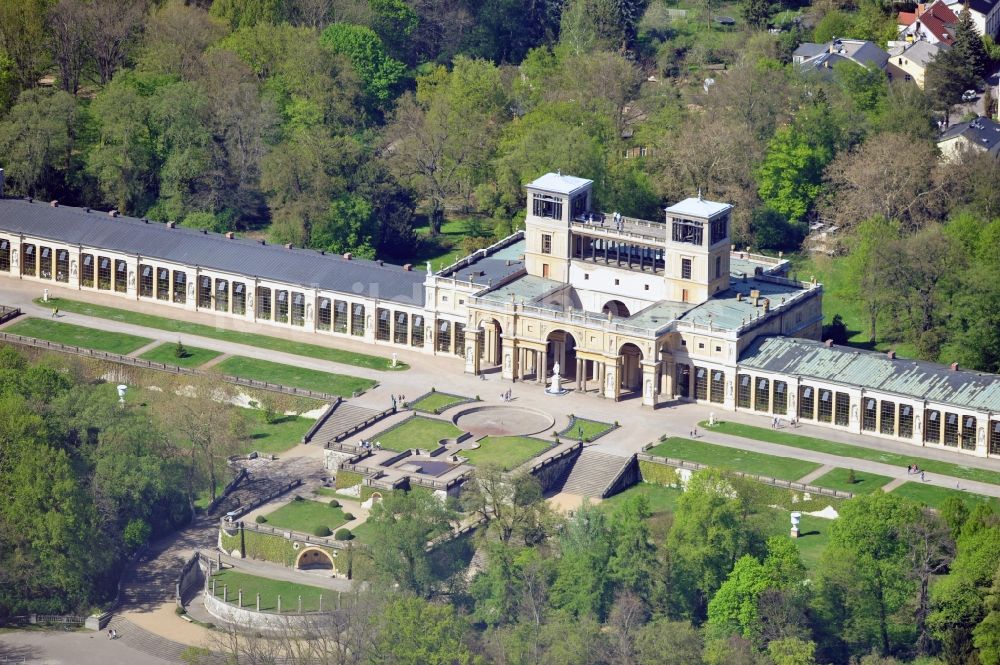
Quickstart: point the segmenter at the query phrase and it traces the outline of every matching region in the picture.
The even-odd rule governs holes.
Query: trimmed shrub
[[[340,507],[340,503],[337,499],[334,499],[330,500],[328,505],[332,508],[336,508]]]
[[[303,501],[304,499],[303,497],[299,495],[295,495],[293,498],[294,501]]]
[[[328,526],[323,525],[315,528],[312,534],[318,537],[329,537],[332,532]]]
[[[267,518],[263,515],[259,515],[255,518],[255,522],[258,524],[263,524],[267,522]]]
[[[343,515],[344,519],[348,521],[352,521],[356,518],[355,517],[352,513],[346,512],[344,512]]]
[[[341,528],[336,531],[335,539],[339,541],[348,541],[353,539],[354,537],[350,529],[346,528]]]

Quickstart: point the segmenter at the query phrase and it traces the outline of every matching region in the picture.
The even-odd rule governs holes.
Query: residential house
[[[885,70],[889,57],[886,52],[870,41],[850,39],[835,38],[827,44],[803,43],[793,52],[792,61],[802,72],[817,71],[824,75],[832,71],[837,62],[852,62],[864,67]]]
[[[928,6],[922,4],[917,6],[916,11],[912,14],[913,18],[900,32],[900,39],[907,41],[926,41],[933,44],[943,43],[949,46],[954,42],[954,30],[957,23],[957,16],[942,0]],[[909,13],[900,13],[899,23],[903,24],[904,20],[909,20]]]
[[[950,48],[945,43],[934,44],[921,40],[894,48],[889,51],[890,56],[887,71],[893,80],[913,81],[920,88],[924,88],[924,78],[927,66],[940,51]]]
[[[939,138],[937,144],[945,160],[952,161],[959,159],[966,151],[982,151],[992,155],[1000,160],[1000,123],[989,118],[979,117],[971,121],[955,124],[945,131]]]
[[[1000,0],[944,0],[956,17],[961,13],[967,1],[970,14],[977,30],[981,35],[997,38],[1000,31]]]

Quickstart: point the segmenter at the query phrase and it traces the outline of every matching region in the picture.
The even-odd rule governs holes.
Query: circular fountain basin
[[[452,419],[455,425],[477,438],[484,436],[503,436],[534,435],[545,431],[553,427],[555,418],[544,412],[519,406],[479,406],[463,410],[455,415]]]

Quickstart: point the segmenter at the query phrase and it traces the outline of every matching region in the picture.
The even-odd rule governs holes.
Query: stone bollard
[[[224,602],[228,603],[228,586],[229,585],[225,584],[223,590],[223,598]]]
[[[216,584],[217,580],[214,578],[212,578],[212,596],[215,597],[216,595]]]
[[[298,614],[302,614],[302,597],[300,594],[298,597]]]
[[[321,593],[319,596],[319,612],[323,612],[323,597]]]
[[[238,588],[238,607],[242,609],[242,603],[243,595],[242,588]]]
[[[277,613],[281,615],[281,597],[279,594],[277,597]]]
[[[256,611],[260,613],[260,594],[259,591],[256,595]]]

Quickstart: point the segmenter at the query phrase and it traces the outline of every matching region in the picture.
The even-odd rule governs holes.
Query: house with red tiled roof
[[[899,20],[901,27],[900,38],[909,41],[923,40],[933,44],[944,44],[950,47],[954,40],[954,30],[958,19],[954,12],[941,0],[930,5],[919,5],[913,15],[913,20],[908,24],[904,26],[902,21],[910,19],[901,12]]]

